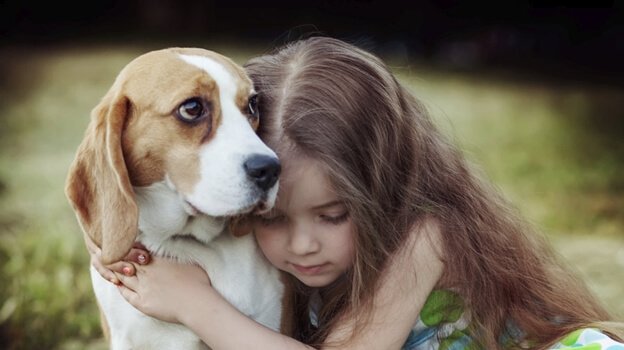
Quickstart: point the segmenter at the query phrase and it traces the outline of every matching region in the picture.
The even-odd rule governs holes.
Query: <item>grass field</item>
[[[444,72],[413,63],[394,66],[396,73],[428,106],[440,125],[466,152],[535,225],[548,236],[558,250],[587,280],[591,287],[613,312],[624,318],[624,175],[624,90],[589,84],[553,82],[498,72],[462,74]],[[77,223],[63,193],[66,172],[88,121],[89,113],[109,87],[117,73],[130,59],[151,48],[134,46],[66,46],[51,48],[13,48],[0,51],[2,78],[0,96],[0,349],[64,349],[103,348],[96,305],[88,274],[88,259]],[[240,52],[224,46],[218,50],[241,62],[261,51]]]

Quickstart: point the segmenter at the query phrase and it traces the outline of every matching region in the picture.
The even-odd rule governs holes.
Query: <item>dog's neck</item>
[[[134,187],[139,213],[139,222],[140,240],[150,251],[158,251],[167,240],[189,237],[202,243],[207,244],[224,231],[225,225],[225,220],[200,214],[192,215],[188,207],[171,185],[164,181],[144,187]]]

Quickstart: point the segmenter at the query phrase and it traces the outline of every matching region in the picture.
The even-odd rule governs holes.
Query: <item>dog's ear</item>
[[[130,100],[112,88],[91,113],[91,120],[81,144],[78,149],[75,159],[70,168],[66,182],[65,192],[75,211],[79,222],[83,230],[102,250],[101,257],[103,263],[108,264],[122,259],[130,250],[137,236],[138,224],[138,209],[124,159],[121,140],[126,119],[130,111]]]
[[[244,215],[235,217],[229,219],[228,225],[228,229],[231,234],[236,237],[240,237],[245,235],[251,233],[253,229],[253,218],[249,215]]]

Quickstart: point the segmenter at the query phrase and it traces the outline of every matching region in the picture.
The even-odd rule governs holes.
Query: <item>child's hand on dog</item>
[[[151,259],[148,251],[143,245],[137,242],[123,260],[105,266],[101,261],[101,249],[85,234],[85,242],[90,255],[90,260],[91,264],[102,277],[114,284],[118,285],[121,283],[115,274],[116,273],[122,274],[128,276],[132,276],[137,272],[133,263],[140,265],[147,265]]]
[[[161,257],[153,257],[150,265],[135,265],[136,273],[130,276],[125,274],[115,273],[117,278],[122,282],[118,286],[119,291],[128,302],[140,311],[150,316],[167,322],[180,323],[182,317],[193,314],[196,309],[198,300],[206,299],[206,295],[212,288],[210,280],[206,272],[197,265],[180,263],[175,260]]]

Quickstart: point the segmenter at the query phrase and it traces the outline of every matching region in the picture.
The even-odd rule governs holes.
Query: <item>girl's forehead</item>
[[[312,208],[336,200],[336,195],[326,173],[324,166],[317,160],[308,157],[288,158],[288,162],[284,162],[281,176],[277,201],[276,206],[279,210],[287,212],[295,212]]]
[[[289,185],[292,183],[300,182],[302,180],[308,180],[317,179],[320,177],[326,177],[324,168],[321,162],[314,158],[299,154],[287,156],[279,155],[282,165],[282,170],[280,176],[280,184]]]

